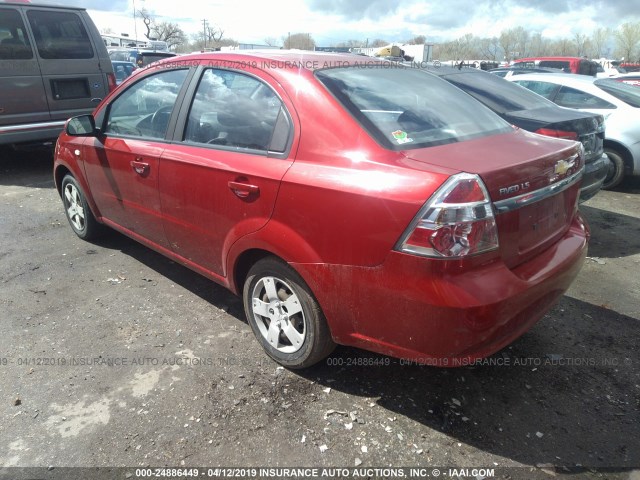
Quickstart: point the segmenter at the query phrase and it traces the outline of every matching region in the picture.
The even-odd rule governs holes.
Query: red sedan
[[[553,305],[575,278],[586,254],[588,230],[576,207],[584,161],[580,143],[531,134],[511,126],[467,94],[428,72],[359,56],[274,51],[248,54],[200,54],[160,61],[130,77],[98,106],[93,114],[70,119],[56,146],[54,172],[69,223],[77,235],[89,241],[108,225],[243,296],[247,318],[259,342],[273,359],[288,367],[303,368],[322,360],[340,343],[429,364],[447,366],[463,365],[496,352],[524,333]]]

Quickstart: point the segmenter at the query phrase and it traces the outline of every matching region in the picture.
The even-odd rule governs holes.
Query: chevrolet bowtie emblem
[[[554,173],[559,175],[563,175],[571,168],[575,165],[575,160],[572,160],[568,162],[564,160],[557,161],[554,167]]]

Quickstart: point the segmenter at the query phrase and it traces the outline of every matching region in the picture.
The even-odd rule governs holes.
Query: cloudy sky
[[[224,30],[224,36],[245,43],[262,43],[267,36],[280,39],[288,33],[309,32],[320,46],[331,45],[351,39],[363,40],[381,38],[390,41],[401,41],[417,35],[425,35],[429,41],[449,40],[470,33],[481,36],[496,36],[504,29],[521,26],[549,37],[571,37],[576,33],[590,34],[598,26],[616,27],[625,22],[640,20],[640,2],[633,0],[450,0],[443,1],[407,0],[399,2],[391,0],[280,0],[275,1],[255,0],[110,0],[67,0],[62,3],[70,3],[86,7],[100,30],[111,27],[115,33],[125,32],[134,35],[133,9],[145,8],[159,19],[178,23],[188,35],[200,30],[203,18]],[[143,25],[138,20],[138,36],[142,37]]]

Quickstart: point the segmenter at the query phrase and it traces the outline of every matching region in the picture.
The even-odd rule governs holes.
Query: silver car
[[[611,79],[598,79],[582,75],[562,74],[529,74],[515,76],[508,79],[541,95],[561,106],[603,114],[605,118],[606,132],[604,148],[610,160],[610,169],[602,188],[612,188],[619,184],[626,175],[640,175],[640,89]]]

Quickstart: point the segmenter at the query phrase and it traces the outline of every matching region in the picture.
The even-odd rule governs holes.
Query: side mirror
[[[95,121],[92,115],[82,115],[71,118],[67,123],[65,129],[66,133],[71,136],[86,137],[91,137],[96,135],[97,131],[95,125]]]

